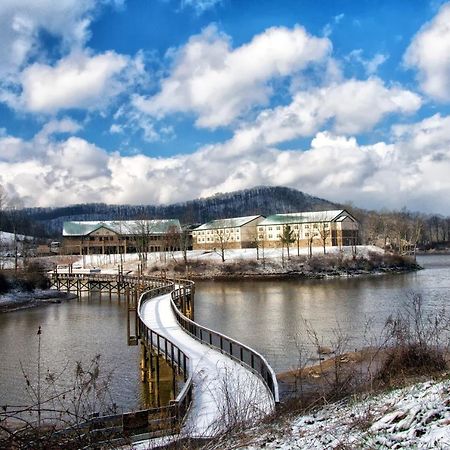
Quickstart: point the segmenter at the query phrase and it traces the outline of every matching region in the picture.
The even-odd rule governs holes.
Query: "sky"
[[[329,200],[374,209],[406,209],[450,215],[450,2],[431,0],[320,0],[46,0],[1,0],[0,11],[0,185],[20,206],[60,206],[77,203],[105,202],[111,204],[168,204],[261,185],[291,187]]]

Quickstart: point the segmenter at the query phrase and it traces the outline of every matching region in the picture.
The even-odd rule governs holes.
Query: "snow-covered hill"
[[[299,211],[309,211],[327,209],[336,209],[338,205],[323,199],[311,196],[300,191],[285,187],[266,187],[262,186],[228,193],[219,193],[213,196],[170,205],[122,205],[88,204],[75,205],[59,208],[31,208],[22,211],[31,219],[38,221],[47,228],[57,233],[61,233],[63,221],[76,220],[118,220],[135,219],[141,217],[156,218],[160,219],[177,218],[184,224],[203,223],[213,219],[244,216],[259,214],[266,215]]]
[[[280,425],[270,429],[262,427],[247,432],[249,438],[246,445],[240,445],[236,442],[230,443],[228,448],[254,450],[262,448],[283,450],[300,449],[304,450],[353,449],[450,449],[450,380],[437,382],[429,381],[393,391],[357,402],[348,399],[342,402],[331,404],[309,415],[298,416],[287,424]]]

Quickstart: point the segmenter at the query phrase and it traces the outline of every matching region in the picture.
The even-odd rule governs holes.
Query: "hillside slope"
[[[220,193],[213,196],[175,204],[154,206],[150,205],[125,205],[83,204],[58,208],[32,208],[24,211],[30,219],[38,221],[53,233],[59,233],[62,228],[62,222],[70,220],[127,220],[141,218],[178,218],[183,223],[202,223],[213,219],[260,214],[267,216],[276,213],[330,209],[336,209],[338,205],[323,199],[311,196],[300,191],[284,187],[257,187],[253,188],[224,194]]]

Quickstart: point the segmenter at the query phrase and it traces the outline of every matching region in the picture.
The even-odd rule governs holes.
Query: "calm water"
[[[312,348],[305,334],[305,320],[323,340],[323,345],[329,345],[337,328],[350,337],[349,349],[359,348],[367,343],[364,330],[369,319],[373,322],[371,335],[378,335],[387,317],[402,307],[412,293],[421,293],[427,309],[434,310],[446,306],[450,312],[450,255],[428,255],[417,259],[426,270],[400,275],[388,275],[363,278],[295,281],[291,280],[280,281],[208,282],[197,283],[195,315],[197,321],[245,343],[262,353],[277,372],[295,367],[295,359],[298,355],[296,341],[303,341]]]
[[[47,370],[57,373],[66,368],[59,380],[59,386],[66,386],[74,380],[74,371],[77,360],[88,366],[91,359],[100,354],[100,366],[102,375],[112,374],[111,392],[120,409],[129,410],[139,406],[142,401],[141,383],[139,377],[139,347],[127,347],[126,304],[123,300],[120,304],[115,298],[111,302],[105,297],[92,296],[90,299],[72,300],[59,304],[53,304],[38,308],[0,314],[0,404],[22,404],[29,401],[25,391],[25,383],[20,364],[32,378],[36,380],[37,369],[38,327],[42,326],[41,347],[43,373]]]
[[[413,291],[422,293],[428,309],[437,309],[446,305],[450,310],[450,256],[426,256],[418,260],[427,269],[413,274],[352,279],[262,282],[197,282],[196,307],[196,321],[220,331],[255,348],[265,356],[278,372],[295,366],[296,350],[296,336],[304,331],[304,320],[308,320],[326,344],[338,324],[352,339],[350,346],[357,347],[364,343],[363,334],[364,324],[370,318],[374,318],[374,327],[381,327],[388,315],[396,311]],[[104,373],[113,371],[111,390],[115,401],[125,411],[141,406],[143,398],[139,376],[139,347],[128,347],[126,341],[126,304],[105,297],[86,299],[0,315],[0,405],[26,403],[25,384],[20,365],[32,376],[37,372],[37,328],[42,326],[42,366],[52,371],[58,371],[68,365],[60,384],[67,384],[76,362],[80,360],[86,363],[100,353]]]

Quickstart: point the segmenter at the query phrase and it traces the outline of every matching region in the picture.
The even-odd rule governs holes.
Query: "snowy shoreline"
[[[0,295],[0,313],[5,313],[42,306],[54,303],[60,303],[64,300],[70,300],[76,298],[76,295],[64,292],[60,292],[55,290],[37,290],[29,292],[25,292],[17,290],[13,290],[5,294]]]
[[[257,426],[248,431],[237,441],[226,443],[223,448],[227,448],[252,450],[261,448],[321,450],[336,448],[362,449],[366,448],[389,449],[393,448],[412,449],[450,449],[450,379],[438,380],[431,380],[372,396],[366,396],[356,400],[352,397],[327,405],[308,414],[301,414],[282,423],[277,423],[270,426]]]

